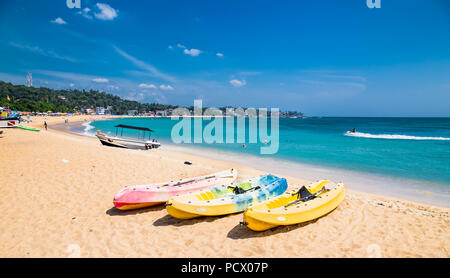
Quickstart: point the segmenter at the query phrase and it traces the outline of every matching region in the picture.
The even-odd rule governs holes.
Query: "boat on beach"
[[[288,187],[286,179],[277,177],[273,175],[264,175],[266,176],[256,177],[248,180],[237,182],[228,186],[222,185],[191,194],[188,194],[172,198],[167,202],[166,207],[168,213],[175,218],[182,219],[191,219],[203,216],[215,216],[231,214],[245,211],[250,206],[256,203],[264,201],[272,197],[278,196],[284,193]]]
[[[155,131],[148,128],[125,125],[116,125],[116,133],[115,137],[103,134],[98,129],[96,136],[100,141],[103,145],[112,147],[132,149],[141,149],[146,150],[159,148],[162,145],[155,139],[151,140],[151,133]],[[139,133],[137,139],[127,138],[123,138],[123,129],[137,130]],[[121,137],[118,136],[119,128],[121,131]],[[146,136],[148,132],[148,137]]]
[[[1,118],[0,121],[0,128],[14,128],[19,126],[20,120],[18,117],[14,117],[10,118]]]
[[[0,107],[0,128],[13,128],[18,127],[22,119],[20,113],[20,112],[10,110],[9,108],[7,109]]]
[[[345,199],[345,189],[343,183],[336,184],[328,180],[322,180],[284,194],[280,196],[255,205],[248,208],[244,214],[244,222],[240,223],[246,226],[250,229],[256,231],[264,231],[279,226],[292,225],[309,221],[316,219],[325,215],[337,208],[340,203]]]
[[[120,210],[129,210],[155,206],[167,202],[170,198],[184,194],[192,193],[207,188],[219,185],[226,185],[230,184],[236,180],[238,173],[236,169],[228,170],[208,175],[168,182],[158,183],[145,185],[125,187],[118,192],[114,198],[113,202],[115,207]]]

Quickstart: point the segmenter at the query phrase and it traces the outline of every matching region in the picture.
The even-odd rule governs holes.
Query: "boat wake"
[[[388,134],[375,134],[356,132],[355,133],[349,131],[345,133],[345,137],[346,136],[376,139],[386,139],[407,140],[435,140],[446,141],[450,141],[450,138],[442,137],[430,137],[410,136],[406,135]]]

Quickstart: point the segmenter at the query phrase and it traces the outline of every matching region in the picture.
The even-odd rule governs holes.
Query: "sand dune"
[[[334,211],[322,218],[311,222],[287,227],[279,227],[259,234],[239,225],[242,214],[182,221],[170,217],[162,206],[130,212],[121,212],[113,208],[112,201],[114,195],[122,186],[164,181],[202,175],[234,167],[239,170],[239,180],[265,173],[244,166],[161,149],[149,151],[128,150],[103,147],[96,139],[66,134],[54,130],[35,132],[13,129],[0,139],[0,181],[0,223],[0,257],[446,257],[450,256],[450,217],[448,208],[441,208],[401,201],[349,190],[345,201]],[[290,185],[305,185],[308,181],[286,177]],[[41,127],[43,118],[35,118],[32,125]],[[64,122],[64,118],[47,119],[49,123]],[[88,117],[73,117],[69,121],[84,120]],[[192,166],[184,165],[185,160],[192,162]]]

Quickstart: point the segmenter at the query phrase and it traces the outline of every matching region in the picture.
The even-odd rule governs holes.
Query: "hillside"
[[[42,112],[52,111],[55,112],[74,112],[79,111],[83,108],[91,108],[113,106],[112,113],[119,115],[126,114],[128,110],[136,110],[140,112],[153,111],[176,108],[177,106],[164,105],[155,103],[149,104],[145,104],[135,101],[125,100],[115,95],[93,90],[88,91],[82,90],[56,90],[44,87],[37,88],[33,87],[28,87],[21,85],[15,85],[0,81],[0,106],[4,107],[9,103],[10,109],[19,111]],[[6,101],[9,95],[10,101]]]
[[[112,114],[119,115],[124,115],[130,110],[136,110],[140,113],[170,109],[174,109],[180,106],[165,105],[154,103],[140,103],[136,101],[126,100],[114,95],[94,90],[87,91],[83,90],[56,90],[44,87],[27,87],[23,85],[16,85],[0,81],[0,107],[5,107],[9,104],[11,110],[33,112],[78,112],[85,108],[107,107],[112,106]],[[293,111],[280,112],[280,117],[302,117],[304,113]],[[225,115],[226,107],[221,107],[220,109]],[[187,109],[194,110],[192,106]],[[203,107],[204,111],[208,107]],[[10,100],[6,100],[9,96]]]

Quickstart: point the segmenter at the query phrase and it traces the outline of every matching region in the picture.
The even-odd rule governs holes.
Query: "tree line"
[[[70,90],[57,90],[44,87],[27,87],[23,85],[14,85],[0,80],[0,107],[5,107],[9,106],[10,110],[44,113],[50,111],[54,112],[71,113],[79,112],[84,108],[94,109],[97,107],[105,107],[112,106],[111,114],[120,115],[124,115],[130,110],[136,110],[139,114],[164,110],[176,109],[181,106],[166,105],[155,103],[142,103],[123,99],[118,96],[95,90],[80,90],[76,89]],[[280,117],[303,116],[302,112],[290,111],[280,113]],[[219,109],[225,114],[227,108],[233,107],[220,107]],[[186,108],[191,111],[195,110],[193,106]],[[203,107],[203,113],[208,108]]]
[[[44,87],[27,87],[23,85],[15,85],[0,81],[0,106],[5,108],[8,104],[10,109],[18,111],[39,112],[46,112],[50,111],[55,112],[78,112],[85,108],[95,109],[97,107],[105,107],[112,106],[112,114],[122,115],[127,113],[130,110],[135,110],[139,113],[144,113],[150,111],[154,111],[177,108],[179,106],[166,105],[155,103],[140,103],[136,101],[132,101],[123,99],[118,96],[95,90],[57,90]]]

